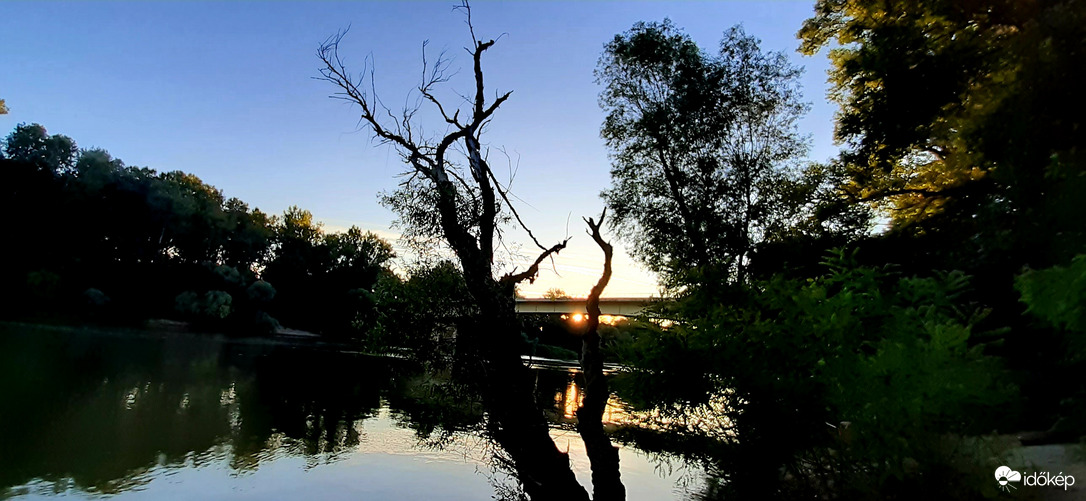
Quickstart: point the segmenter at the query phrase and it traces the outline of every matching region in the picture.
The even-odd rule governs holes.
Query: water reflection
[[[140,471],[154,465],[201,464],[222,455],[225,443],[230,445],[230,467],[241,472],[256,468],[271,452],[285,447],[307,456],[322,454],[326,461],[359,443],[359,421],[376,413],[381,401],[381,393],[393,379],[375,377],[375,370],[385,370],[381,363],[329,353],[318,353],[268,345],[239,348],[208,339],[125,339],[121,344],[114,340],[40,332],[6,335],[0,353],[0,429],[16,431],[4,433],[0,469],[0,486],[18,485],[36,478],[50,480],[69,479],[76,488],[106,495],[133,488]]]
[[[431,482],[444,499],[517,498],[516,482],[492,459],[502,453],[483,437],[484,410],[473,400],[453,392],[437,378],[420,374],[401,362],[324,350],[269,343],[242,344],[216,338],[181,335],[149,336],[91,335],[0,327],[0,498],[63,493],[159,497],[183,482],[182,498],[200,497],[199,492],[217,485],[233,495],[249,489],[260,498],[293,498],[321,491],[321,498],[402,498]],[[576,373],[544,369],[536,373],[536,398],[552,407],[549,417],[563,435],[581,397]],[[647,500],[672,498],[673,481],[652,473],[633,480]],[[623,451],[624,467],[653,471],[652,463],[629,448]],[[609,405],[604,421],[618,424],[626,418],[617,399]],[[577,463],[577,441],[574,435],[563,442]],[[577,475],[586,475],[587,463]]]
[[[546,383],[554,384],[564,377],[564,383],[557,391],[553,392],[553,406],[550,418],[555,424],[571,424],[575,421],[577,409],[582,405],[584,398],[581,377],[577,371],[570,370],[563,373],[555,373],[551,371],[544,371],[540,372]],[[625,410],[625,406],[619,398],[612,394],[603,413],[602,419],[605,425],[617,425],[630,424],[634,421],[632,416]]]

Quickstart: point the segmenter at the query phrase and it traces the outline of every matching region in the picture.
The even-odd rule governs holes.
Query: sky
[[[357,110],[331,98],[332,85],[318,80],[317,46],[327,37],[350,27],[340,49],[349,67],[361,70],[367,57],[372,59],[378,95],[394,111],[409,102],[420,77],[423,40],[431,61],[444,49],[456,73],[444,91],[446,97],[471,90],[470,37],[462,15],[449,1],[315,2],[117,2],[5,2],[0,41],[0,98],[5,99],[11,113],[0,116],[0,130],[6,135],[19,123],[41,123],[52,133],[71,136],[81,148],[102,147],[129,165],[165,171],[182,170],[268,213],[281,213],[292,204],[308,210],[332,232],[356,225],[395,240],[394,214],[377,202],[378,193],[395,189],[405,168],[392,148],[373,141],[371,133],[359,128]],[[604,206],[598,194],[610,185],[608,152],[598,132],[603,119],[593,72],[605,43],[637,22],[670,19],[707,51],[715,51],[724,30],[737,24],[761,40],[763,50],[783,51],[795,64],[807,68],[801,82],[812,109],[799,127],[811,140],[811,161],[827,160],[838,151],[832,140],[834,105],[826,100],[827,55],[800,56],[795,33],[813,12],[813,2],[760,1],[742,2],[478,2],[472,5],[473,24],[480,39],[501,38],[484,56],[483,68],[489,92],[513,90],[484,139],[492,149],[492,164],[501,180],[515,171],[512,186],[521,216],[546,246],[572,235],[569,246],[522,292],[533,297],[555,286],[574,296],[585,296],[602,269],[602,254],[585,232],[582,216],[597,216]],[[630,259],[615,234],[609,237],[616,244],[615,273],[604,296],[647,296],[656,292],[655,278]],[[512,232],[512,242],[530,243],[525,234]]]

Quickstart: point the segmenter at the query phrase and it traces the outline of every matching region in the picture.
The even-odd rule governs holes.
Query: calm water
[[[496,447],[476,433],[482,414],[481,408],[440,389],[440,380],[414,374],[401,362],[315,348],[180,334],[138,335],[105,332],[79,333],[0,326],[0,499],[74,498],[161,499],[340,499],[363,500],[408,499],[445,500],[516,499],[516,480],[495,464]],[[699,472],[653,460],[647,455],[629,447],[621,449],[622,474],[631,500],[686,499],[701,481]],[[579,438],[568,424],[580,393],[573,372],[556,368],[537,371],[537,396],[550,410],[557,445],[568,450],[582,484],[588,486],[589,468]],[[622,422],[621,402],[615,401],[605,420]]]

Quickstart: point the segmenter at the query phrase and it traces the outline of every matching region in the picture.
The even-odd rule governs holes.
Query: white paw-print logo
[[[1015,489],[1014,485],[1010,485],[1011,482],[1020,482],[1022,478],[1021,473],[1017,472],[1006,466],[1001,466],[995,470],[995,478],[999,484],[1001,489],[1007,492],[1011,489]]]

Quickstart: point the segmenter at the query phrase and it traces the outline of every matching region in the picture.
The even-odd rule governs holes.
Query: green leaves
[[[1042,270],[1030,270],[1019,276],[1016,281],[1016,287],[1022,295],[1022,300],[1028,307],[1026,311],[1057,327],[1080,332],[1086,332],[1086,255],[1077,255],[1068,266],[1056,266]]]
[[[1070,241],[1083,242],[1081,204],[1052,204],[1081,190],[1082,184],[1047,177],[1053,155],[1060,155],[1063,173],[1083,171],[1085,164],[1077,153],[1086,136],[1082,122],[1086,101],[1075,83],[1078,69],[1086,63],[1086,6],[1077,0],[1031,3],[1009,0],[974,2],[940,0],[927,2],[822,0],[799,32],[803,51],[810,56],[827,47],[832,64],[830,97],[840,103],[835,137],[847,147],[840,158],[850,176],[838,186],[856,202],[875,203],[900,229],[919,224],[917,232],[950,225],[964,238],[983,234],[983,244],[998,245],[997,229],[1012,227],[1032,246],[1066,246]]]

